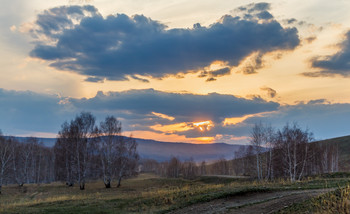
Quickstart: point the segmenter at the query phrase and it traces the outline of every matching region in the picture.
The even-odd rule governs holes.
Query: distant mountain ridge
[[[195,161],[210,161],[217,160],[221,158],[230,159],[234,159],[234,152],[238,150],[241,145],[233,145],[224,143],[202,144],[180,143],[169,142],[165,142],[147,139],[134,138],[138,144],[138,151],[141,158],[146,159],[153,159],[159,161],[165,161],[169,160],[173,156],[177,157],[183,161],[188,160],[191,158]],[[39,142],[43,142],[45,146],[49,147],[53,147],[56,141],[56,138],[37,138]],[[23,142],[28,138],[26,137],[15,137],[18,141]]]
[[[194,161],[200,162],[198,161],[210,161],[217,160],[221,158],[230,159],[234,159],[234,152],[237,151],[240,146],[248,146],[246,145],[233,145],[224,143],[204,144],[179,143],[169,142],[163,142],[154,140],[146,139],[134,138],[138,144],[138,150],[140,157],[146,159],[146,158],[153,159],[160,161],[165,161],[169,160],[172,156],[176,156],[182,160],[188,160],[192,157]],[[332,144],[337,144],[339,147],[339,152],[340,156],[339,160],[340,170],[349,171],[350,169],[350,136],[345,136],[341,137],[317,141],[313,143]],[[43,142],[45,146],[53,147],[56,141],[56,138],[38,138],[39,142]],[[28,138],[26,137],[16,137],[16,139],[22,142]]]

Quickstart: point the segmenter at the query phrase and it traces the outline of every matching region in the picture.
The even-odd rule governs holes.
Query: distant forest
[[[251,132],[250,145],[241,147],[238,151],[234,152],[235,159],[231,160],[220,159],[211,163],[201,162],[196,162],[192,159],[183,162],[177,157],[169,157],[169,161],[160,162],[150,159],[140,159],[137,150],[137,142],[131,137],[127,138],[122,136],[122,123],[112,116],[108,116],[97,126],[95,116],[87,112],[82,112],[69,122],[63,122],[53,149],[46,147],[37,138],[31,137],[20,143],[15,137],[3,136],[0,132],[0,194],[2,185],[15,184],[22,185],[32,183],[48,183],[56,181],[65,182],[67,186],[79,185],[80,189],[84,191],[87,181],[92,180],[102,179],[106,188],[111,188],[112,182],[117,181],[117,188],[121,185],[122,178],[134,176],[141,172],[152,172],[165,177],[193,179],[201,175],[236,175],[249,176],[261,180],[273,180],[277,178],[284,178],[293,182],[301,179],[306,176],[330,172],[335,172],[339,170],[339,150],[337,145],[313,143],[313,134],[307,130],[303,130],[295,123],[291,125],[287,124],[280,130],[276,130],[270,126],[259,123],[254,126]]]
[[[233,160],[220,159],[212,163],[196,163],[192,160],[182,162],[176,157],[172,157],[170,161],[160,163],[154,160],[142,160],[141,164],[143,171],[155,172],[160,175],[170,177],[175,177],[194,178],[199,175],[237,175],[248,176],[260,180],[273,180],[277,178],[287,179],[293,182],[301,179],[306,176],[339,171],[339,149],[337,144],[324,144],[314,142],[313,135],[309,130],[302,130],[296,123],[292,124],[287,124],[280,130],[276,130],[270,126],[258,122],[251,131],[250,146],[242,146],[235,152]]]

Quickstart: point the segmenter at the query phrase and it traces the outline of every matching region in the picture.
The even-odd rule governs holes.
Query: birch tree
[[[112,181],[116,175],[117,164],[118,158],[118,145],[121,144],[122,139],[121,132],[122,128],[121,126],[121,122],[116,119],[115,117],[111,116],[107,116],[104,121],[101,122],[99,130],[100,140],[99,151],[100,153],[101,165],[103,176],[103,180],[106,188],[110,188]]]
[[[0,193],[1,195],[2,186],[4,181],[9,175],[11,160],[12,156],[11,141],[6,139],[5,136],[4,138],[0,129]]]
[[[64,167],[67,182],[67,185],[73,186],[74,182],[78,182],[81,190],[84,190],[85,188],[86,179],[91,168],[91,160],[94,154],[95,150],[95,142],[97,135],[97,129],[95,126],[95,117],[90,113],[86,112],[82,112],[73,120],[69,123],[66,122],[62,125],[61,130],[58,135],[58,138],[55,147],[55,152],[56,158],[57,170],[62,172]],[[61,164],[57,164],[62,159],[65,165],[63,167],[61,162]]]
[[[127,177],[132,176],[136,174],[137,165],[139,160],[139,156],[137,150],[137,142],[131,136],[128,138],[120,138],[123,140],[118,141],[117,150],[117,165],[116,169],[118,177],[118,182],[117,187],[121,187],[121,181],[123,177]]]
[[[260,158],[260,154],[262,153],[262,146],[264,145],[266,138],[265,128],[264,127],[262,123],[261,122],[255,124],[251,132],[251,138],[250,143],[253,147],[255,152],[256,160],[256,164],[257,176],[258,180],[261,180],[262,178],[262,166]]]
[[[93,154],[93,149],[92,151],[94,137],[96,137],[95,117],[91,113],[83,112],[72,121],[70,126],[72,134],[74,145],[75,143],[75,164],[77,180],[79,184],[81,190],[85,189],[86,178],[89,169],[90,159]]]
[[[297,180],[300,180],[303,175],[308,158],[308,150],[309,146],[308,144],[313,138],[313,134],[307,130],[303,130],[295,123],[291,126],[288,124],[283,127],[283,129],[278,131],[276,141],[276,147],[282,152],[284,171],[291,181],[293,182]]]

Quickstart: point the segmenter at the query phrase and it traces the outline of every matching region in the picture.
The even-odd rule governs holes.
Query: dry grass
[[[326,194],[320,197],[313,199],[312,202],[315,208],[316,213],[332,213],[345,214],[349,214],[350,212],[350,185],[346,186],[347,187],[337,189],[337,190],[331,193]]]
[[[345,182],[346,178],[342,179],[335,178],[327,179],[322,178],[318,179],[307,179],[301,182],[293,183],[283,180],[275,182],[259,182],[246,180],[232,179],[224,179],[205,177],[193,181],[189,180],[179,179],[161,178],[151,174],[141,174],[139,177],[123,181],[121,189],[113,186],[109,189],[104,188],[102,181],[89,182],[84,191],[79,190],[79,186],[69,187],[61,183],[43,184],[32,184],[21,187],[12,185],[3,187],[3,193],[0,197],[0,213],[136,213],[150,213],[167,211],[205,201],[209,201],[218,198],[223,198],[250,192],[269,191],[279,191],[283,190],[334,187],[337,185],[341,185]]]

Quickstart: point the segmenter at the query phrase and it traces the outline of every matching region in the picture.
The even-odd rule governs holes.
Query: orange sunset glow
[[[281,125],[286,122],[297,121],[303,126],[313,128],[315,135],[325,138],[347,134],[346,121],[350,116],[350,72],[348,55],[350,51],[350,16],[347,10],[350,6],[347,1],[336,1],[306,2],[301,0],[280,2],[276,0],[259,3],[250,0],[190,1],[168,2],[151,0],[139,2],[127,1],[36,1],[32,4],[23,4],[15,10],[7,3],[0,9],[3,16],[1,20],[0,81],[0,128],[9,135],[26,136],[48,136],[55,137],[63,122],[84,111],[93,113],[98,123],[107,115],[112,115],[122,121],[124,133],[133,133],[134,137],[177,142],[195,143],[202,142],[240,144],[248,144],[251,126],[259,121]],[[324,8],[337,8],[336,15]],[[338,125],[329,126],[329,120]]]
[[[209,131],[213,126],[214,128],[214,126],[212,122],[213,121],[205,121],[201,122],[197,122],[193,123],[193,126],[198,128],[198,129],[203,132],[205,131]]]

